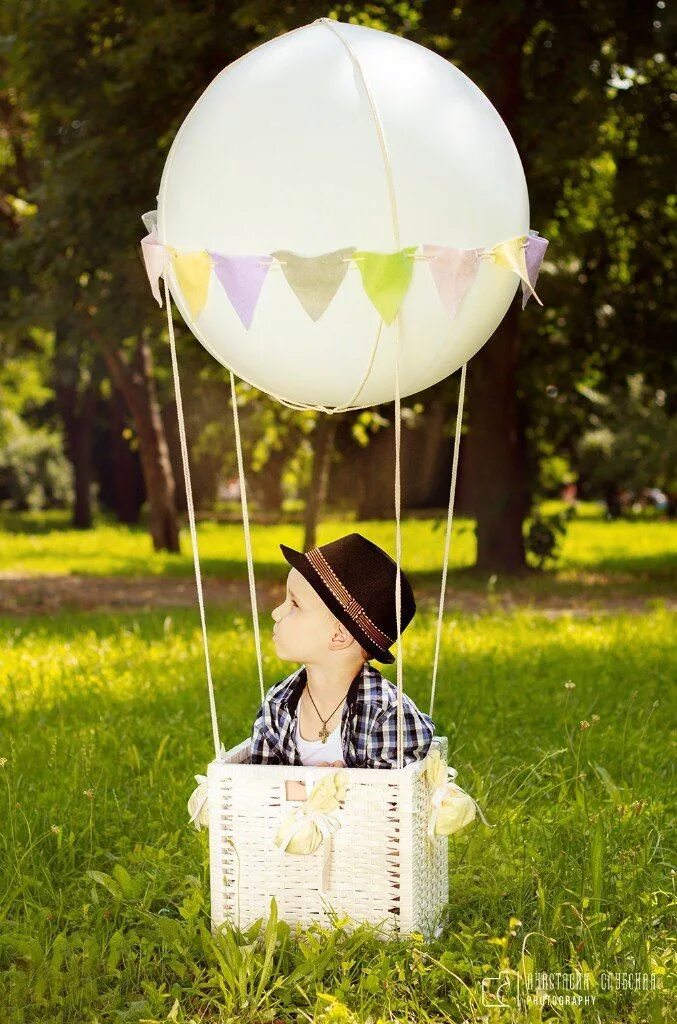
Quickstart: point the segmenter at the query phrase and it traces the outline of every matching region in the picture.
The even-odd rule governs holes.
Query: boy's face
[[[352,648],[352,653],[360,654],[360,647],[329,609],[309,583],[296,569],[292,568],[288,574],[285,600],[271,612],[274,621],[273,638],[276,654],[283,660],[312,664],[325,660],[331,652]]]

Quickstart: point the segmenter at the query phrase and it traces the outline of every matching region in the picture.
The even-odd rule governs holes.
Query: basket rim
[[[253,770],[264,772],[266,777],[272,779],[304,779],[308,772],[326,773],[332,771],[345,771],[351,779],[368,779],[373,782],[387,785],[393,778],[406,779],[424,771],[431,752],[444,744],[439,741],[446,741],[448,737],[436,735],[433,739],[429,751],[424,758],[409,763],[401,768],[382,769],[345,767],[340,768],[314,765],[293,765],[253,764],[231,759],[245,751],[251,744],[250,736],[225,752],[225,759],[212,759],[208,766],[208,773],[232,772],[246,774],[251,774]]]

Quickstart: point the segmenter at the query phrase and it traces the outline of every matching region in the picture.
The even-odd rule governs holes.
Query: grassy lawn
[[[508,587],[527,596],[595,594],[668,596],[673,593],[677,562],[677,523],[659,520],[605,522],[597,506],[583,505],[569,528],[556,566],[521,580],[504,578],[490,581],[496,593]],[[180,556],[154,552],[146,529],[103,522],[90,531],[70,530],[65,513],[0,514],[0,572],[27,575],[54,574],[78,574],[98,576],[192,577],[193,568],[188,529],[182,529]],[[412,517],[403,522],[403,566],[416,585],[439,586],[444,543],[445,520]],[[241,523],[202,522],[197,526],[200,560],[204,576],[225,579],[246,579],[246,567]],[[303,542],[303,529],[299,524],[253,525],[253,548],[258,579],[283,579],[286,565],[278,548],[280,541],[299,548]],[[473,520],[460,518],[454,522],[450,562],[450,586],[485,591],[488,577],[474,569],[476,547]],[[321,524],[317,543],[323,543],[356,529],[388,550],[394,550],[394,523],[390,521],[356,522],[330,518]]]
[[[268,936],[268,962],[263,932],[216,940],[210,937],[207,835],[189,825],[185,802],[213,754],[199,625],[194,610],[0,619],[0,787],[0,1003],[2,1024],[82,1024],[153,1021],[278,1022],[579,1021],[668,1021],[677,1009],[666,988],[643,990],[608,982],[617,972],[646,973],[661,987],[674,967],[671,951],[674,876],[670,864],[669,827],[675,816],[670,685],[677,673],[674,615],[659,606],[643,614],[547,620],[528,611],[447,617],[434,717],[438,732],[447,735],[459,783],[478,799],[494,829],[477,821],[449,840],[451,896],[444,935],[427,946],[418,937],[384,945],[367,928],[296,934],[280,922]],[[77,537],[64,530],[14,538],[3,567],[66,572],[190,572],[189,560],[152,555],[142,533],[102,529]],[[247,735],[260,698],[247,616],[225,611],[210,618],[211,652],[223,740],[228,747]],[[587,565],[582,553],[601,538],[596,565],[627,572],[638,556],[656,580],[660,577],[673,526],[582,522],[573,529],[564,561],[570,572]],[[518,1008],[514,971],[592,971],[592,1005]],[[423,611],[407,633],[404,686],[427,712],[435,616]],[[237,527],[201,527],[210,572],[242,568]],[[419,572],[431,571],[444,539],[428,522],[405,525],[405,548]],[[276,570],[279,536],[299,542],[298,528],[256,528],[257,555]],[[508,971],[503,1009],[488,1010],[481,1002],[481,982]],[[268,685],[291,670],[274,658],[265,636]],[[473,557],[467,541],[456,546],[455,566]],[[389,524],[375,524],[369,535],[388,538]]]

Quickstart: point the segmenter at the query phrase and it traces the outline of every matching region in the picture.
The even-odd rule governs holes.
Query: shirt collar
[[[346,705],[355,705],[364,699],[367,675],[369,671],[374,672],[369,663],[365,662],[359,670],[352,681],[346,696]],[[287,708],[290,715],[294,715],[303,690],[307,681],[307,674],[305,665],[303,665],[291,682],[291,692],[286,700]]]

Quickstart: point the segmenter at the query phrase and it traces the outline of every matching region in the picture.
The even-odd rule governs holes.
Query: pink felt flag
[[[143,258],[152,293],[161,307],[163,303],[158,280],[163,276],[165,257],[165,247],[159,243],[155,231],[151,231],[141,242]]]
[[[423,244],[423,252],[429,261],[429,267],[445,310],[451,319],[455,317],[464,298],[475,279],[479,264],[476,249],[467,249]]]
[[[270,255],[227,256],[216,252],[210,252],[215,273],[245,328],[250,327],[263,284],[272,260]]]
[[[532,291],[529,289],[524,281],[521,282],[522,292],[522,309],[524,309],[535,287],[544,255],[548,245],[548,241],[540,236],[538,232],[530,230],[525,253],[525,258],[528,276]]]

